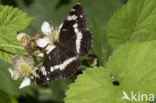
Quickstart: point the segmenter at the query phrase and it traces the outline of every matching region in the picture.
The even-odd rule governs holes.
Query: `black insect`
[[[92,35],[91,34],[88,30],[85,29],[86,25],[86,22],[84,13],[83,9],[79,3],[78,3],[73,6],[74,7],[70,10],[69,14],[64,22],[59,35],[59,40],[54,42],[55,46],[55,48],[51,51],[43,62],[42,66],[37,70],[37,74],[35,78],[36,84],[41,85],[45,85],[51,81],[56,79],[59,78],[65,78],[69,77],[75,73],[78,69],[80,65],[80,60],[78,56],[83,56],[87,54],[91,48]]]

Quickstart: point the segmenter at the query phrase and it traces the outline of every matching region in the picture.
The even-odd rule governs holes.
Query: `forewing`
[[[86,24],[85,16],[84,13],[83,9],[80,4],[75,4],[71,10],[70,11],[68,15],[61,28],[59,38],[59,42],[60,40],[63,44],[64,43],[70,39],[76,37],[76,36],[73,25],[76,23],[77,23],[79,24],[79,28],[85,28]]]
[[[88,52],[91,46],[91,33],[87,30],[85,29],[86,25],[86,22],[84,13],[83,9],[80,4],[76,4],[70,11],[69,14],[64,22],[60,32],[59,38],[59,42],[63,44],[67,47],[71,49],[74,52],[81,55],[86,55]],[[81,46],[84,44],[85,44],[85,46]]]

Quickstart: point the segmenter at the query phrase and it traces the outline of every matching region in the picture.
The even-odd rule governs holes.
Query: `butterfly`
[[[58,40],[54,41],[55,48],[49,53],[43,62],[41,67],[36,71],[35,83],[38,85],[45,85],[54,80],[58,78],[66,78],[71,76],[76,72],[77,72],[81,63],[79,56],[84,56],[88,53],[91,48],[92,40],[92,35],[89,30],[86,29],[86,22],[84,12],[82,6],[78,3],[76,4],[75,4],[69,12],[69,13],[60,30],[60,32]]]

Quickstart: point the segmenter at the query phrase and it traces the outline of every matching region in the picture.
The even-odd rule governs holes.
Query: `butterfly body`
[[[89,51],[91,48],[91,44],[92,38],[91,33],[87,30],[85,29],[86,25],[85,16],[83,10],[83,9],[80,4],[75,4],[71,10],[70,10],[69,14],[63,24],[60,31],[59,38],[58,40],[54,41],[55,48],[50,52],[43,62],[42,66],[37,71],[37,75],[35,78],[35,80],[36,84],[41,85],[45,85],[49,83],[49,82],[58,78],[65,78],[69,77],[75,73],[78,69],[81,63],[79,57],[79,55],[82,56],[86,55]]]

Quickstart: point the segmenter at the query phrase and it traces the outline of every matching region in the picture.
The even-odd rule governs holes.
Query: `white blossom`
[[[54,49],[55,46],[54,46],[53,42],[57,40],[58,40],[59,35],[60,31],[61,27],[62,29],[62,24],[60,25],[58,29],[54,29],[46,20],[45,23],[44,21],[41,27],[41,30],[44,35],[44,37],[42,38],[38,38],[36,41],[37,46],[41,48],[45,48],[46,47],[47,54],[53,49]]]
[[[24,78],[23,82],[22,83],[19,88],[21,89],[22,88],[26,86],[30,85],[30,78],[33,74],[34,70],[33,72],[34,65],[34,61],[33,59],[30,55],[24,56],[22,56],[18,54],[17,54],[11,58],[12,66],[13,67],[9,68],[9,71],[11,75],[12,79],[16,80],[20,78]]]

